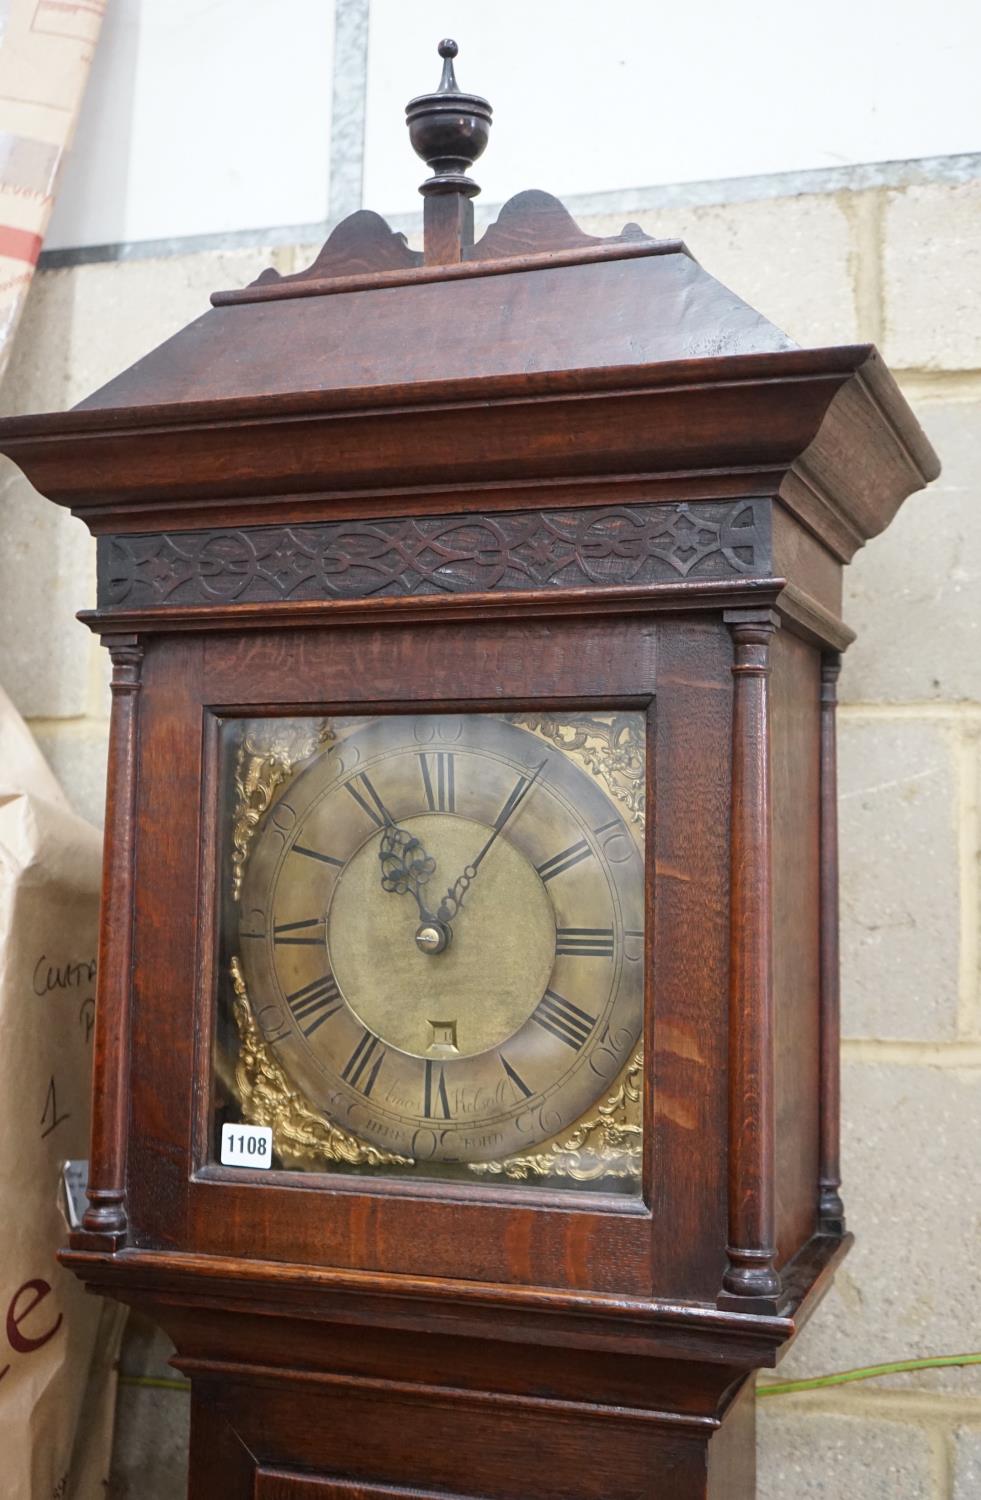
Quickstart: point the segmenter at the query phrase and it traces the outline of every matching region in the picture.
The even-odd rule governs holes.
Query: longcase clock
[[[367,211],[340,223],[309,270],[213,295],[213,309],[70,412],[4,421],[0,441],[41,492],[83,518],[98,539],[98,607],[82,616],[112,655],[112,708],[89,1211],[63,1258],[93,1288],[141,1308],[164,1324],[193,1387],[189,1494],[197,1500],[357,1500],[408,1495],[461,1500],[734,1500],[754,1494],[752,1374],[775,1361],[818,1302],[849,1243],[839,1191],[834,680],[850,634],[840,617],[842,567],[938,469],[935,456],[871,346],[802,350],[701,268],[680,241],[587,236],[546,193],[520,193],[475,242],[469,169],[488,141],[491,106],[457,87],[447,42],[440,88],[408,105],[411,142],[428,163],[422,252]]]

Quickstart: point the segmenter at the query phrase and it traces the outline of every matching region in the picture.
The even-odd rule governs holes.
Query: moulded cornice
[[[550,503],[590,504],[611,485],[617,501],[754,493],[775,495],[842,560],[885,527],[904,498],[939,473],[937,457],[873,347],[862,346],[713,357],[647,365],[428,382],[399,386],[111,408],[7,419],[0,423],[0,449],[17,463],[41,492],[82,518],[94,534],[382,515],[385,511],[445,513],[533,505],[547,490]]]

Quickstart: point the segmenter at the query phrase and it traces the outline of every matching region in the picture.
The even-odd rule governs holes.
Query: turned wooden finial
[[[438,45],[438,53],[443,60],[443,65],[440,82],[438,86],[438,92],[442,93],[451,92],[459,92],[452,60],[458,55],[458,45],[453,39],[445,38]]]
[[[466,173],[487,146],[493,108],[484,97],[459,91],[452,61],[459,51],[456,42],[446,38],[437,47],[444,64],[437,91],[413,98],[406,107],[406,120],[413,148],[434,173],[419,187],[424,199],[425,263],[459,263],[466,248],[473,244],[473,213],[471,200],[480,190],[479,185]]]

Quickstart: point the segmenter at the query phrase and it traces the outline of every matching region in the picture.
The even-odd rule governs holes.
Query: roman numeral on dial
[[[455,758],[452,752],[436,752],[431,754],[419,753],[419,759],[424,789],[429,810],[433,812],[452,813],[456,811],[455,796]]]
[[[304,1036],[308,1038],[330,1017],[342,1008],[343,1002],[338,986],[329,972],[286,997],[288,1005]]]
[[[582,1048],[596,1022],[594,1017],[551,989],[547,989],[532,1018],[538,1025],[576,1051]]]
[[[593,850],[585,838],[575,844],[560,852],[536,867],[538,873],[544,884],[580,862],[592,856]]]
[[[290,852],[304,856],[313,860],[325,863],[343,869],[344,861],[322,852],[313,850],[295,843],[292,847]]]
[[[503,1068],[508,1078],[517,1090],[526,1098],[532,1097],[532,1091],[526,1084],[517,1071],[502,1053],[500,1056]]]
[[[614,951],[614,934],[611,928],[602,929],[580,928],[558,928],[556,935],[556,955],[612,958]]]
[[[273,932],[274,943],[278,945],[302,945],[325,946],[324,918],[314,918],[295,922],[275,925]],[[318,928],[322,929],[319,936],[310,935],[311,931]]]
[[[395,822],[366,773],[361,773],[345,784],[345,788],[365,813],[379,828]]]
[[[451,1117],[444,1072],[442,1067],[427,1059],[425,1063],[424,1090],[424,1116],[431,1119],[440,1118],[447,1120]]]
[[[359,1041],[341,1074],[342,1078],[354,1088],[359,1088],[366,1098],[370,1096],[386,1053],[378,1038],[365,1028]]]

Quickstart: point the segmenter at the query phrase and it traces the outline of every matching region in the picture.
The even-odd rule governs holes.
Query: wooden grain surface
[[[840,1140],[840,990],[837,745],[836,736],[837,685],[841,667],[840,653],[826,652],[822,655],[821,678],[820,779],[820,922],[820,1049],[819,1216],[821,1227],[831,1233],[844,1234],[845,1220],[841,1195]]]
[[[474,246],[460,182],[428,210],[425,265],[375,215],[353,215],[298,279],[270,276],[220,304],[71,412],[0,421],[0,450],[102,538],[103,596],[89,619],[116,653],[90,1210],[65,1259],[90,1286],[145,1309],[168,1329],[192,1383],[191,1500],[610,1500],[749,1500],[754,1491],[752,1372],[773,1362],[820,1300],[849,1245],[838,1196],[838,1029],[832,654],[850,639],[839,618],[841,567],[938,469],[937,458],[874,349],[798,350],[675,244],[591,241],[544,195],[521,195]],[[368,1178],[234,1172],[212,1161],[217,881],[217,726],[220,715],[438,710],[632,706],[648,713],[648,859],[644,1193],[638,1203]],[[382,590],[285,589],[265,567],[270,529],[289,549],[309,527],[350,566],[350,534],[366,524],[402,549]],[[721,569],[717,546],[691,566],[683,546],[634,579],[623,538],[641,515],[654,532],[695,505],[712,521],[747,503],[772,549]],[[566,572],[522,575],[520,525],[572,532],[632,507],[612,528],[604,573],[581,547]],[[470,548],[441,579],[413,548],[452,526],[497,525],[499,575],[487,580],[483,547]]]
[[[771,720],[769,702],[770,646],[778,621],[771,611],[728,611],[733,641],[733,679],[729,912],[728,1035],[728,1263],[722,1282],[724,1292],[734,1297],[778,1301],[781,1280],[775,1269],[774,1178],[774,1074],[776,1066],[773,1003]]]
[[[820,721],[820,652],[781,629],[771,641],[771,716],[773,941],[775,1196],[776,1265],[783,1265],[816,1229],[815,1181],[818,1175],[818,1130],[820,1059],[819,893]]]

